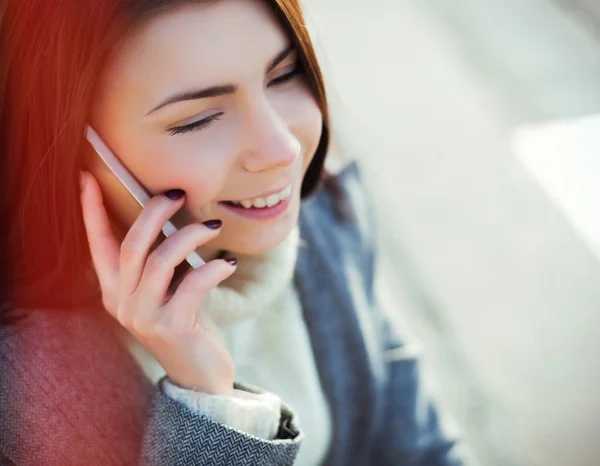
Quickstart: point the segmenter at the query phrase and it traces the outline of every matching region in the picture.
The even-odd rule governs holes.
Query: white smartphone
[[[92,127],[88,125],[86,128],[86,137],[89,142],[104,164],[114,176],[127,190],[142,209],[151,198],[147,191],[135,178],[106,144]],[[204,265],[205,261],[194,251],[186,257],[186,262],[194,269]],[[165,238],[179,230],[169,219],[162,228],[162,233]]]

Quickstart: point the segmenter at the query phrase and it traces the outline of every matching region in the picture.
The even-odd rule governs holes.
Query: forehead
[[[287,44],[288,39],[266,2],[259,0],[219,0],[215,2],[191,2],[154,16],[126,38],[106,71],[105,84],[113,90],[123,91],[132,86],[148,98],[194,86],[237,83],[246,76],[257,73],[263,73],[265,65]]]

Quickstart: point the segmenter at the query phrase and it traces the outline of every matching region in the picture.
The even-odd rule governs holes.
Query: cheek
[[[200,133],[173,136],[141,124],[134,124],[138,121],[131,118],[123,108],[98,107],[109,111],[101,112],[97,109],[93,124],[103,137],[103,138],[140,182],[150,193],[158,194],[170,189],[183,189],[187,194],[186,207],[195,211],[199,210],[219,196],[222,191],[234,162],[233,158],[235,138],[227,137],[213,137]],[[123,198],[130,197],[125,190]],[[110,114],[111,118],[105,118]]]
[[[139,169],[135,170],[151,192],[159,193],[169,189],[182,189],[186,192],[187,200],[186,205],[190,208],[195,210],[214,200],[222,190],[229,172],[230,162],[221,144],[212,143],[211,138],[205,138],[200,142],[197,135],[191,134],[179,136],[166,136],[162,135],[153,141],[146,140],[143,145],[143,159],[138,159],[136,164]]]

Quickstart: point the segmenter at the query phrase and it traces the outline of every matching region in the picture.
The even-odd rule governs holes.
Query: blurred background
[[[401,326],[423,343],[425,365],[431,388],[469,447],[472,464],[509,466],[600,465],[600,233],[600,0],[306,0],[308,18],[328,82],[338,143],[343,150],[362,161],[379,217],[381,272],[380,295]]]

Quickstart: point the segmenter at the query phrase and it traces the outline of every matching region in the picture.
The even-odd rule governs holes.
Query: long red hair
[[[2,291],[13,307],[75,309],[98,299],[97,290],[85,276],[91,262],[81,214],[79,176],[87,146],[84,136],[84,128],[94,101],[95,90],[107,56],[130,28],[161,10],[180,4],[208,0],[6,0],[0,16],[0,148],[2,152],[0,213],[3,224],[0,228],[3,262]],[[323,113],[323,130],[320,143],[303,182],[302,197],[309,196],[323,177],[323,167],[329,141],[329,123],[327,103],[322,76],[304,21],[298,0],[266,0],[297,47],[309,83]]]

